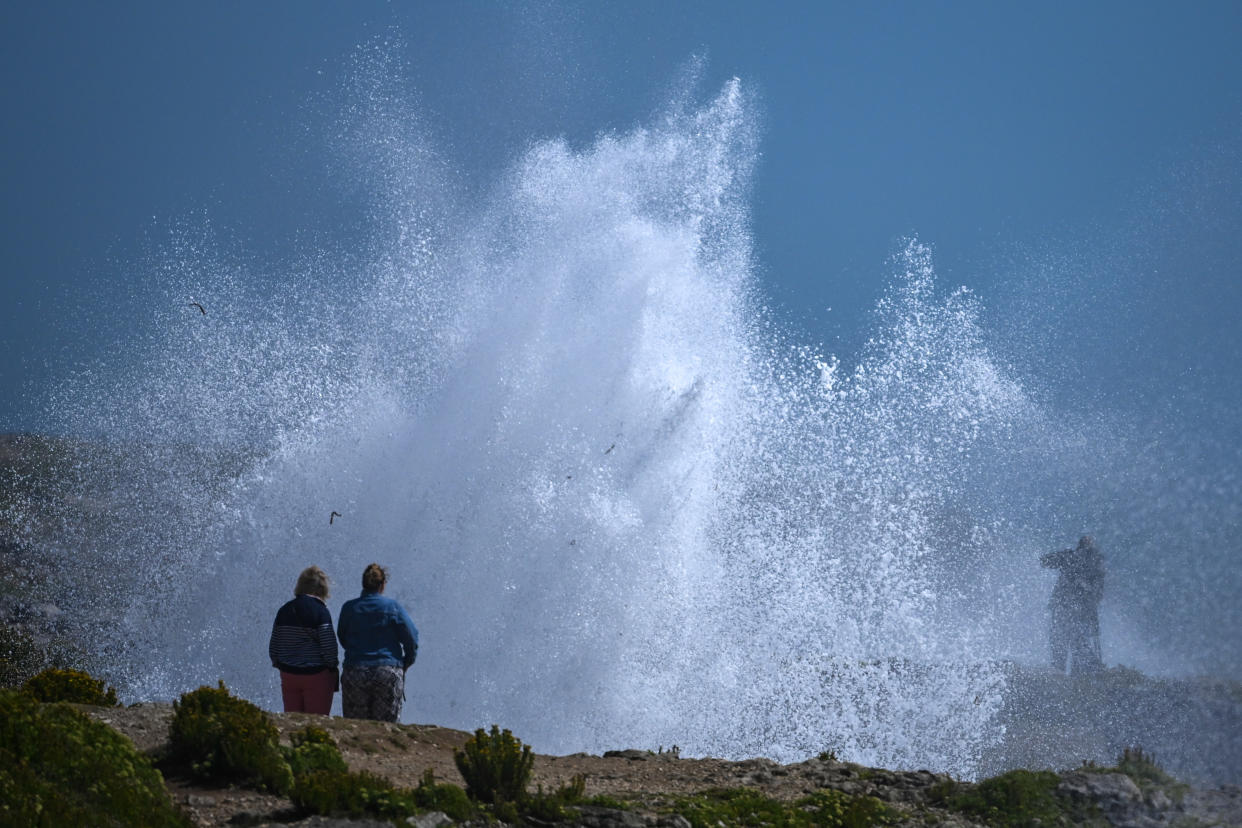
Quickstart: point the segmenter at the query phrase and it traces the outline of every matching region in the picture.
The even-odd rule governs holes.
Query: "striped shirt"
[[[276,615],[269,643],[269,656],[273,666],[284,672],[296,674],[313,674],[338,665],[338,647],[330,612],[322,600],[314,596],[302,594],[282,606]]]

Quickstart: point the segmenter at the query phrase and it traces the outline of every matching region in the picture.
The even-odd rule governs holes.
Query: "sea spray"
[[[894,256],[892,287],[877,309],[874,337],[853,368],[789,340],[762,306],[755,283],[746,198],[757,149],[754,107],[736,79],[705,105],[671,110],[651,126],[601,137],[584,149],[553,140],[533,144],[479,203],[453,192],[443,165],[383,82],[359,84],[349,126],[350,158],[380,167],[357,177],[377,188],[362,249],[314,248],[283,264],[246,256],[208,224],[178,227],[160,259],[149,358],[121,378],[92,373],[64,386],[55,403],[66,429],[108,438],[109,513],[66,545],[101,574],[106,590],[77,596],[119,668],[116,678],[133,698],[164,698],[217,679],[271,709],[279,705],[278,678],[264,657],[272,615],[304,565],[317,563],[332,575],[334,613],[372,559],[391,568],[390,593],[411,610],[424,643],[408,684],[405,718],[467,728],[498,721],[545,753],[678,744],[684,753],[800,759],[826,749],[859,762],[970,773],[999,733],[1005,647],[976,632],[997,623],[967,585],[999,547],[1030,545],[1000,517],[995,495],[1019,465],[1009,447],[1037,445],[1047,424],[1020,384],[986,346],[974,296],[936,287],[930,249],[912,239]],[[1040,611],[1038,578],[1011,578],[1009,615]],[[1035,647],[1041,636],[1027,625],[1018,646]]]

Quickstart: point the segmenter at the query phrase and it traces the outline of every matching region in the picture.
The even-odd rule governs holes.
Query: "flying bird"
[[[329,521],[330,525],[333,525],[334,518],[342,516],[341,514],[333,510],[330,515]]]
[[[196,302],[192,302],[188,305],[199,309],[201,314],[205,316],[205,309],[200,303]]]
[[[603,453],[606,455],[610,454],[613,449],[615,448],[616,444],[614,443]]]

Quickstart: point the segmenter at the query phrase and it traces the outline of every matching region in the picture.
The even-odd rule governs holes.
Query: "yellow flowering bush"
[[[481,727],[466,741],[463,750],[454,752],[455,762],[467,784],[466,791],[469,797],[477,801],[494,804],[520,802],[523,798],[532,773],[534,759],[530,746],[525,746],[507,729],[501,731],[497,725],[493,725],[489,735]]]
[[[112,707],[119,706],[115,689],[106,685],[103,680],[96,679],[81,670],[52,668],[44,670],[26,681],[21,691],[42,703],[61,702]]]
[[[147,828],[190,828],[192,821],[171,801],[160,774],[126,737],[65,704],[42,704],[25,693],[0,688],[0,826],[143,826]]]
[[[291,789],[293,781],[292,770],[280,751],[278,729],[267,714],[249,701],[232,696],[221,680],[217,688],[204,686],[183,695],[174,704],[174,715],[170,727],[170,762],[202,779],[247,785],[284,795]]]

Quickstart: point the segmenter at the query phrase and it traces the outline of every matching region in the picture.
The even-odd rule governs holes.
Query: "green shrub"
[[[580,774],[573,777],[570,782],[551,793],[545,793],[541,785],[536,793],[525,795],[516,806],[522,817],[531,819],[539,823],[557,822],[569,819],[574,815],[570,810],[570,806],[582,802],[585,792],[585,776]]]
[[[115,689],[106,685],[103,680],[96,679],[81,670],[49,668],[30,678],[22,687],[22,691],[42,703],[61,702],[110,707],[119,706]]]
[[[577,774],[572,777],[570,781],[556,791],[554,795],[563,801],[570,804],[578,802],[584,799],[586,783],[586,776],[583,774]]]
[[[583,797],[577,804],[602,808],[606,808],[612,810],[630,810],[634,807],[632,803],[607,794],[599,794],[589,797]]]
[[[710,790],[695,796],[676,798],[669,810],[686,818],[694,828],[713,828],[739,826],[766,826],[773,828],[862,828],[892,824],[901,814],[872,797],[858,797],[834,790],[825,789],[792,803],[782,802],[750,788]]]
[[[174,705],[174,714],[170,727],[170,762],[203,779],[221,783],[239,783],[285,795],[293,784],[293,772],[279,750],[277,727],[266,713],[248,701],[232,696],[221,680],[217,688],[203,687],[182,695]]]
[[[291,734],[291,747],[282,749],[282,753],[289,765],[295,779],[303,774],[318,770],[348,771],[348,767],[341,755],[338,747],[332,737],[326,730],[313,726],[308,726]]]
[[[1045,825],[1065,824],[1068,817],[1066,804],[1055,793],[1061,777],[1051,771],[1033,771],[1018,769],[985,780],[974,786],[954,786],[937,788],[932,794],[952,810],[980,819],[993,826],[1025,826],[1036,820]]]
[[[398,788],[386,779],[372,773],[325,769],[317,769],[298,775],[290,798],[301,813],[328,816],[370,817],[400,819],[426,811],[441,811],[456,822],[464,822],[478,816],[478,810],[460,787],[446,783],[436,783],[430,768],[414,790]]]
[[[1175,802],[1181,804],[1190,786],[1179,781],[1159,766],[1154,755],[1146,753],[1138,746],[1131,748],[1125,748],[1115,767],[1103,767],[1084,761],[1082,770],[1095,773],[1121,773],[1130,777],[1144,793],[1154,789],[1161,790]]]
[[[811,825],[839,828],[862,828],[892,824],[901,814],[875,797],[867,796],[853,796],[837,790],[823,789],[795,802],[795,807],[812,815]]]
[[[469,798],[461,787],[448,783],[436,783],[432,770],[428,768],[413,793],[415,804],[420,808],[427,811],[441,811],[456,822],[464,822],[478,816],[478,809]]]
[[[933,804],[948,807],[950,802],[962,789],[962,785],[951,779],[945,779],[935,783],[927,789],[927,800]]]
[[[1151,754],[1145,754],[1140,746],[1131,748],[1124,748],[1122,756],[1118,759],[1117,770],[1129,776],[1135,783],[1144,788],[1152,786],[1162,787],[1179,785],[1178,781],[1157,764],[1155,756]]]
[[[507,801],[501,801],[488,806],[492,817],[498,821],[507,825],[519,825],[523,824],[522,814],[518,807],[515,803]]]
[[[291,801],[303,813],[330,816],[349,816],[353,817],[374,816],[392,819],[399,819],[419,812],[412,792],[395,788],[388,780],[373,773],[326,770],[313,770],[298,777],[291,793]]]
[[[721,825],[728,826],[772,826],[782,828],[791,824],[786,815],[786,808],[779,802],[753,789],[738,788],[709,790],[695,796],[678,799],[673,810],[687,819],[693,828],[717,828]]]
[[[0,690],[0,824],[28,826],[138,826],[188,828],[193,824],[170,800],[161,775],[126,737],[64,704],[42,705],[28,695],[9,690]]]
[[[489,735],[480,728],[466,741],[463,750],[454,752],[455,762],[466,783],[466,793],[471,799],[495,805],[504,802],[516,803],[523,797],[533,769],[534,758],[530,746],[525,746],[506,729],[502,731],[494,724]]]

